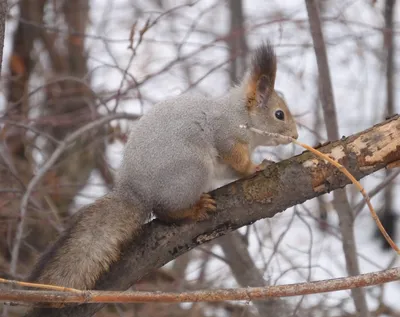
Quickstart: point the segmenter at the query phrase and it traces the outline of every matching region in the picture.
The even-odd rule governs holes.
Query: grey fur
[[[145,221],[146,214],[145,209],[140,200],[134,198],[134,193],[128,202],[113,193],[109,193],[92,204],[85,206],[73,217],[71,225],[49,250],[44,253],[30,275],[29,280],[44,284],[50,284],[81,289],[90,289],[94,287],[96,281],[104,271],[108,270],[109,266],[119,258],[120,250],[124,243],[136,235]]]
[[[220,184],[239,177],[235,171],[221,161],[221,153],[229,152],[237,140],[241,140],[250,145],[250,151],[261,145],[278,145],[281,140],[274,140],[267,136],[260,135],[240,127],[240,125],[247,124],[266,131],[279,133],[284,135],[297,137],[296,126],[283,100],[275,93],[271,98],[270,105],[265,109],[261,109],[263,117],[249,113],[246,108],[245,83],[233,88],[227,95],[217,99],[208,99],[202,96],[187,94],[157,104],[145,115],[140,119],[137,125],[131,132],[126,146],[122,165],[118,173],[116,190],[122,193],[139,193],[149,207],[156,211],[169,211],[185,209],[197,201],[202,193],[210,191]],[[287,122],[278,121],[274,116],[275,111],[281,108],[287,113]]]
[[[260,61],[260,57],[266,56],[272,59],[258,68],[253,64],[251,70],[240,85],[232,88],[226,95],[215,99],[209,99],[199,95],[187,94],[159,103],[140,119],[131,132],[125,150],[122,164],[117,175],[115,187],[111,193],[80,211],[72,225],[53,247],[42,257],[32,275],[31,280],[70,287],[90,289],[101,274],[108,270],[109,266],[118,259],[121,247],[136,235],[141,226],[153,211],[161,220],[172,221],[178,218],[180,211],[190,208],[198,201],[201,195],[220,185],[240,176],[222,160],[223,155],[228,157],[237,141],[247,145],[250,153],[259,145],[277,145],[281,141],[243,129],[239,125],[247,124],[259,129],[297,138],[297,131],[295,123],[284,101],[274,90],[274,82],[275,74],[262,74],[263,70],[277,70],[272,66],[276,59],[271,46],[262,45],[257,51],[255,61]],[[277,109],[285,113],[285,120],[278,120],[275,115]],[[266,83],[259,84],[262,78],[272,78]],[[263,91],[254,91],[255,87],[262,87]],[[252,73],[257,69],[258,74]]]

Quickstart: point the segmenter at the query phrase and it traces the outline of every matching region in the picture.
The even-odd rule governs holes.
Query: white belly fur
[[[211,161],[210,163],[212,170],[211,179],[208,185],[208,191],[221,187],[238,179],[237,174],[233,171],[229,165],[223,163],[219,157],[217,151],[213,149],[210,154]]]

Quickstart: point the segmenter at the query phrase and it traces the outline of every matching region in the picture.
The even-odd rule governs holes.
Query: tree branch
[[[285,297],[316,294],[362,287],[372,286],[400,280],[400,266],[382,271],[363,274],[356,276],[302,283],[298,283],[275,286],[222,289],[208,290],[202,290],[182,292],[137,291],[121,292],[93,291],[83,291],[80,293],[72,292],[50,291],[12,290],[0,290],[0,300],[26,302],[77,303],[155,303],[209,302],[216,302],[228,300],[266,300],[272,297]]]
[[[141,234],[135,241],[131,241],[123,251],[120,261],[114,264],[109,271],[97,283],[95,289],[102,290],[125,290],[153,269],[158,268],[197,246],[263,218],[268,218],[290,207],[336,189],[341,188],[348,184],[349,180],[334,167],[308,152],[270,166],[266,170],[213,191],[219,210],[208,221],[168,226],[155,219],[144,226]],[[359,179],[385,167],[389,163],[400,160],[400,116],[397,116],[358,134],[345,138],[322,147],[318,150],[326,153],[346,167],[355,177]],[[90,316],[101,308],[103,304],[93,304],[61,309],[35,309],[26,316],[50,316],[54,317],[69,316]]]

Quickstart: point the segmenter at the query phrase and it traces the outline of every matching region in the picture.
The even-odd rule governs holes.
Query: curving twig
[[[294,138],[275,133],[264,131],[245,125],[241,125],[240,127],[248,129],[256,133],[261,134],[268,135],[274,138],[280,138],[284,140],[292,142],[308,150],[319,157],[327,161],[339,169],[359,190],[363,196],[370,211],[371,215],[378,227],[384,237],[391,247],[400,255],[400,250],[395,243],[388,234],[382,224],[373,207],[369,196],[363,187],[351,173],[342,165],[325,154],[319,151],[308,145],[298,141]]]

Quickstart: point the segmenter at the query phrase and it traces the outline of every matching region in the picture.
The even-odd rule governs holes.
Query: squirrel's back
[[[208,192],[214,185],[210,183],[214,176],[214,170],[211,166],[215,165],[215,161],[218,154],[215,148],[215,134],[230,134],[228,126],[234,123],[229,121],[236,117],[231,113],[237,110],[239,116],[246,115],[243,107],[238,106],[236,110],[223,99],[210,99],[203,96],[192,94],[185,94],[157,104],[137,122],[130,132],[129,139],[125,147],[123,161],[117,177],[118,188],[123,192],[132,192],[139,193],[144,200],[153,204],[152,208],[156,208],[159,202],[171,197],[175,200],[179,199],[179,194],[186,195],[186,191],[180,191],[181,176],[187,178],[193,177],[193,184],[202,184],[202,192]],[[203,168],[204,182],[195,179],[197,174],[190,171],[186,172],[185,168],[192,169],[198,161],[199,170]],[[182,205],[186,205],[186,199],[182,196]],[[238,119],[236,125],[244,122]],[[222,131],[215,127],[221,127]],[[176,184],[175,188],[170,186]]]

